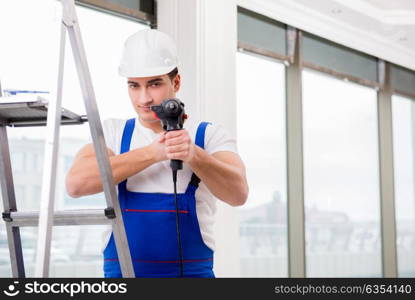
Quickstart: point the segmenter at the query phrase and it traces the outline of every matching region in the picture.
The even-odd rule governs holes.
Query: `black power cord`
[[[179,99],[175,98],[170,98],[165,100],[159,105],[155,106],[151,106],[151,110],[154,112],[156,117],[162,122],[162,126],[165,131],[181,130],[183,127],[184,120],[188,118],[184,111],[184,104]],[[176,210],[176,230],[177,234],[178,248],[180,263],[180,277],[183,277],[183,255],[180,231],[179,209],[177,195],[177,170],[183,169],[183,162],[180,160],[176,160],[172,159],[170,163],[171,168],[173,173],[174,193],[174,198]]]
[[[177,170],[173,169],[172,172],[173,176],[174,190],[174,197],[176,212],[176,229],[177,235],[178,247],[180,266],[180,277],[184,277],[183,274],[183,254],[182,247],[180,230],[179,213],[179,208],[177,198]]]

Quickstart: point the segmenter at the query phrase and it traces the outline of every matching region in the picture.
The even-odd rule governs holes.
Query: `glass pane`
[[[240,7],[238,7],[238,41],[242,42],[261,49],[284,55],[286,54],[286,36],[285,25],[269,18]]]
[[[139,10],[139,0],[108,0],[106,1],[111,2],[117,4],[133,9]]]
[[[102,267],[103,261],[100,247],[102,236],[102,226],[66,226],[68,227],[56,226],[53,231],[53,239],[51,248],[50,265],[50,277],[103,277]],[[33,277],[35,273],[35,268],[37,245],[37,239],[38,233],[37,228],[31,227],[24,227],[20,229],[26,276]],[[9,251],[4,226],[0,232],[0,263],[1,277],[11,277]]]
[[[287,211],[286,172],[285,107],[285,72],[282,64],[247,54],[237,53],[237,126],[238,150],[246,166],[250,190],[248,202],[239,209],[240,219],[241,277],[287,277],[287,225],[286,215]],[[261,76],[253,76],[253,74],[261,74]]]
[[[415,155],[415,100],[405,98],[398,96],[393,96],[392,100],[393,116],[393,135],[395,190],[396,223],[397,229],[398,272],[400,277],[415,277],[415,259],[414,255],[415,249]]]
[[[377,80],[377,59],[368,55],[334,43],[319,37],[307,33],[303,33],[303,49],[304,61],[310,62],[333,70],[342,73],[358,77],[364,79],[376,82]]]
[[[101,247],[103,236],[103,226],[71,226],[63,227],[59,226],[54,228],[51,255],[51,260],[50,277],[103,277],[103,260]]]
[[[377,110],[377,96],[375,90],[339,80],[319,73],[306,70],[303,74],[304,160],[306,234],[306,263],[308,277],[377,277],[382,275],[381,270],[380,225],[378,151]]]
[[[58,34],[60,27],[59,15],[61,7],[56,0],[33,1],[27,0],[2,0],[0,4],[0,35],[3,41],[8,41],[0,49],[0,72],[3,89],[12,89],[53,91],[56,85],[59,41]],[[127,36],[147,26],[141,24],[86,8],[77,6],[77,12],[101,120],[112,118],[126,118],[134,115],[128,95],[126,81],[118,75],[118,64],[124,41]],[[71,227],[54,227],[53,234],[51,264],[51,276],[74,277],[103,277],[101,250],[101,232],[105,231],[107,226],[73,226]],[[42,127],[30,128],[8,128],[8,132],[16,195],[18,211],[38,210],[40,203],[45,139],[46,129]],[[62,126],[58,162],[55,210],[79,208],[105,208],[105,200],[102,194],[93,195],[74,199],[67,195],[64,183],[66,173],[77,151],[90,140],[89,124],[77,126]],[[70,44],[67,37],[66,45],[63,96],[63,107],[81,115],[86,114]],[[24,256],[28,276],[33,275],[33,260],[37,235],[37,228],[22,228],[24,248]],[[3,257],[6,263],[0,262],[0,277],[10,276],[10,265],[5,233],[4,222],[0,222],[0,253],[6,253]],[[90,254],[79,254],[81,248]],[[45,94],[44,98],[49,99],[50,95]]]
[[[405,92],[415,94],[415,72],[405,68],[397,66],[392,64],[391,67],[391,80],[393,88]]]
[[[122,6],[131,9],[137,10],[154,15],[154,0],[107,0],[101,1],[103,0],[99,1],[96,1],[96,7],[100,7],[99,2],[107,2]],[[89,5],[94,5],[90,3],[92,1],[79,0],[76,2],[85,2]]]

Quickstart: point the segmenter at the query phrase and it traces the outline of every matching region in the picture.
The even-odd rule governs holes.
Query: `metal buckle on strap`
[[[188,183],[194,186],[198,187],[201,180],[199,178],[195,173],[193,173],[191,179],[190,183]]]

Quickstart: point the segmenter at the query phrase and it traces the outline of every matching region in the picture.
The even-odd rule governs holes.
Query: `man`
[[[129,37],[126,41],[119,71],[120,75],[127,78],[129,97],[138,117],[130,120],[105,120],[103,127],[114,180],[118,187],[118,194],[135,271],[136,277],[213,277],[213,252],[214,248],[213,229],[215,206],[215,197],[233,206],[243,205],[247,199],[248,191],[244,165],[236,151],[235,140],[221,127],[214,124],[196,122],[190,119],[186,123],[183,130],[164,132],[161,124],[149,107],[161,104],[163,100],[175,97],[180,88],[181,78],[178,72],[178,60],[174,41],[168,35],[156,30],[142,30]],[[74,197],[97,193],[103,190],[93,145],[89,143],[79,151],[67,175],[66,184],[68,194]],[[121,273],[113,236],[108,231],[104,251],[104,277],[121,277]],[[179,229],[181,238],[179,241],[176,225],[176,208],[173,194],[172,173],[169,162],[173,159],[183,161],[183,169],[178,172]]]

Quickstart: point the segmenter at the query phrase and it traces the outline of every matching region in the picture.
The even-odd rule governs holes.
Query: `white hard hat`
[[[152,29],[139,30],[138,32],[128,37],[125,43],[119,69],[119,75],[126,77],[146,77],[162,75],[169,73],[178,66],[178,62],[177,49],[174,40],[166,34],[160,31]]]

